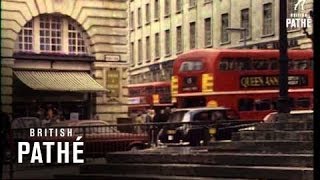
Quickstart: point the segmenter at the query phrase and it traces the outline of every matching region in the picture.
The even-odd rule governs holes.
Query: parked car
[[[37,127],[41,127],[42,125],[42,123],[40,119],[36,117],[18,117],[20,118],[16,118],[11,121],[11,128],[13,129],[28,128]]]
[[[69,120],[50,125],[52,126],[46,128],[64,128],[66,133],[66,128],[72,129],[72,136],[68,136],[60,137],[62,136],[48,137],[28,137],[24,139],[30,142],[42,142],[46,141],[55,142],[70,142],[70,146],[72,146],[72,142],[76,140],[78,136],[82,136],[81,142],[82,140],[84,143],[84,153],[86,157],[100,157],[104,156],[106,152],[124,151],[142,149],[147,147],[149,142],[149,138],[148,134],[136,133],[124,133],[117,130],[117,125],[111,125],[104,121],[98,120]],[[55,160],[56,156],[51,159]],[[45,151],[45,147],[41,150]],[[72,149],[71,147],[68,149]],[[54,155],[55,153],[51,153]]]
[[[313,110],[292,110],[294,111],[290,111],[290,117],[296,119],[303,118],[310,119],[310,118],[312,119],[313,114]],[[272,122],[276,122],[278,119],[278,112],[273,112],[271,113],[270,113],[264,117],[263,121],[267,123]]]
[[[226,139],[231,138],[231,129],[226,130],[228,131],[223,130],[223,127],[231,125],[228,121],[233,119],[228,116],[228,114],[232,114],[231,109],[222,107],[210,108],[205,107],[201,108],[195,108],[177,109],[172,112],[169,117],[168,124],[164,125],[160,131],[158,137],[159,143],[166,144],[180,144],[196,146],[202,144],[206,144],[212,139]]]
[[[290,118],[297,119],[313,119],[313,110],[292,110],[294,111],[290,111]],[[272,123],[277,122],[279,117],[278,116],[278,112],[272,112],[268,114],[263,118],[263,119],[262,123]],[[239,129],[239,131],[251,131],[255,130],[255,126],[250,126],[248,127]]]

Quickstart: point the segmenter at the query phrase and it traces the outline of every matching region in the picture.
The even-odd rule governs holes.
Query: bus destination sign
[[[279,77],[277,76],[272,76],[262,75],[260,76],[241,76],[240,79],[240,87],[243,88],[263,87],[274,87],[279,86]],[[291,86],[307,86],[308,84],[308,79],[306,75],[289,75],[288,78],[288,85]]]

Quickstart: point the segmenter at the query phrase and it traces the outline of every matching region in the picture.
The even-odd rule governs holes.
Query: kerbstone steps
[[[248,179],[232,178],[221,178],[205,177],[201,177],[181,176],[169,176],[153,175],[149,175],[129,174],[122,175],[118,174],[80,174],[78,175],[57,175],[56,174],[55,179],[75,179],[73,180],[83,179],[87,180],[88,179],[95,179],[114,180],[246,180]]]
[[[106,156],[106,163],[141,163],[158,164],[162,163],[185,164],[196,164],[219,165],[231,165],[254,166],[285,166],[292,167],[296,166],[313,167],[313,154],[273,154],[251,153],[213,153],[195,152],[188,154],[164,154],[160,155],[156,153],[152,154],[144,153],[135,153],[135,154],[127,152],[128,153],[113,153]]]
[[[203,177],[210,177],[237,178],[259,178],[276,179],[305,180],[309,180],[312,176],[313,172],[313,168],[301,167],[287,167],[259,166],[241,166],[219,165],[188,164],[150,164],[132,163],[126,164],[122,163],[116,164],[110,163],[112,164],[100,165],[84,165],[80,167],[80,174],[98,174],[109,173],[122,175],[129,174],[150,175],[173,176],[180,176]]]
[[[255,141],[251,141],[247,140],[249,141],[242,141],[220,142],[213,142],[209,144],[208,151],[211,152],[238,152],[265,153],[286,154],[312,154],[313,152],[313,142],[311,141],[279,141],[267,140]]]
[[[276,140],[274,141],[280,140],[285,141],[283,140],[290,141],[313,141],[313,131],[309,130],[299,131],[281,131],[277,130],[273,131],[269,130],[264,130],[266,131],[244,131],[233,133],[232,138],[233,141],[239,141],[258,140]]]

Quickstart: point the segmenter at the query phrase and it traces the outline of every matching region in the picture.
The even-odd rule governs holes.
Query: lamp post
[[[280,2],[279,15],[280,13],[279,26],[279,41],[280,49],[279,47],[280,55],[280,59],[279,86],[279,96],[278,105],[279,121],[283,122],[287,121],[287,117],[290,110],[288,99],[288,50],[287,29],[286,25],[287,11],[287,1],[281,0]]]
[[[242,33],[243,31],[244,35],[244,41],[243,39],[244,43],[244,48],[248,47],[247,46],[247,28],[241,28],[227,27],[226,30],[228,31],[232,31],[241,32]]]

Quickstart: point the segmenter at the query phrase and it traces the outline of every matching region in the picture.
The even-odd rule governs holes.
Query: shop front
[[[94,97],[97,92],[106,92],[108,91],[104,88],[92,78],[88,72],[61,71],[19,70],[14,70],[13,87],[13,118],[24,117],[37,117],[41,119],[46,119],[48,115],[48,111],[51,109],[54,117],[55,116],[61,120],[78,119],[93,119],[95,114]]]

